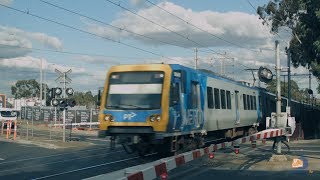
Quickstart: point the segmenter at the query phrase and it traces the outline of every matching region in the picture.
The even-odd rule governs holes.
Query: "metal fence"
[[[23,106],[21,109],[19,118],[21,119],[18,129],[18,134],[20,138],[27,139],[33,138],[56,139],[62,139],[63,135],[63,128],[62,130],[63,122],[63,112],[57,108],[53,107],[45,107],[27,106]],[[92,130],[97,129],[99,124],[98,120],[98,116],[99,110],[95,109],[70,109],[66,111],[66,139],[77,138],[83,139],[89,136],[96,136],[96,133],[92,131],[77,131],[79,128],[83,130]]]
[[[39,107],[25,106],[21,108],[20,116],[21,120],[40,122],[42,121],[46,123],[50,123],[54,125],[55,126],[61,126],[63,122],[63,113],[58,108],[52,107]],[[74,109],[70,109],[72,110],[66,110],[66,125],[79,126],[97,126],[98,124],[98,118],[99,110],[95,109],[80,110]]]

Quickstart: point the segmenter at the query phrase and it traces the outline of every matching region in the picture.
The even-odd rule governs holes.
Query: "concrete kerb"
[[[247,142],[266,139],[278,136],[282,136],[285,135],[285,129],[268,129],[246,137],[240,138],[231,142],[225,142],[217,144],[211,145],[208,147],[187,152],[174,156],[162,159],[149,163],[142,165],[132,167],[121,170],[107,174],[94,177],[88,179],[105,179],[106,177],[114,179],[129,180],[149,180],[158,178],[161,174],[166,173],[186,163],[194,160],[222,148],[227,148],[235,146],[239,147],[239,145]]]

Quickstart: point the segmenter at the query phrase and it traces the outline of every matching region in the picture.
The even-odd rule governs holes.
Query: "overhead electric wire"
[[[31,50],[47,52],[57,53],[66,54],[76,55],[93,56],[99,57],[116,58],[120,58],[135,59],[139,59],[143,60],[144,59],[148,59],[146,58],[135,57],[123,56],[117,56],[107,55],[97,54],[85,53],[79,52],[67,51],[55,50],[45,49],[30,47],[25,47],[13,45],[4,44],[0,44],[0,49],[1,48],[6,48],[1,46],[5,46],[15,48],[27,49]]]
[[[237,47],[245,49],[256,52],[260,52],[259,51],[248,48],[236,43],[225,39],[209,32],[209,31],[203,29],[197,26],[182,18],[172,13],[161,7],[153,2],[149,0],[146,0],[146,1],[160,9],[173,16],[189,25],[190,25],[195,28],[199,30],[209,34],[215,38],[225,42],[232,45],[237,46]]]
[[[174,46],[181,48],[182,47],[175,44],[158,39],[153,38],[148,36],[131,31],[127,29],[116,26],[102,21],[97,19],[80,13],[73,10],[67,9],[58,5],[42,0],[38,0],[51,6],[68,12],[74,14],[91,20],[111,27],[119,30],[122,31],[122,30],[128,32],[128,33],[136,35],[150,40],[157,41],[163,44],[166,44]],[[185,49],[190,50],[190,49],[185,48]]]
[[[39,70],[35,68],[29,68],[29,70],[26,70],[24,67],[24,70],[17,70],[19,71],[15,74],[22,73],[35,74],[40,74]],[[8,71],[9,71],[10,74],[12,74],[12,71],[9,69],[7,68],[14,68],[18,69],[23,67],[8,67],[2,66],[0,65],[1,72]],[[80,75],[94,77],[105,77],[105,75],[96,75],[85,73],[76,73],[76,75]],[[57,75],[57,73],[53,72],[46,72],[46,74]],[[25,75],[27,74],[23,74]],[[72,70],[72,67],[71,68]]]
[[[105,0],[108,2],[125,10],[145,20],[166,30],[182,38],[192,42],[200,47],[205,47],[205,45],[199,43],[182,34],[181,34],[166,27],[147,18],[125,7],[120,4],[118,4],[110,0]],[[205,48],[208,49],[212,52],[216,54],[220,54],[220,53],[210,49],[211,48]]]
[[[205,47],[204,45],[197,42],[184,35],[170,29],[164,26],[149,19],[123,6],[120,3],[118,4],[110,0],[105,0],[108,2],[116,6],[120,7],[120,8],[129,12],[147,21],[164,29],[172,33],[176,34],[176,35],[185,39],[192,42],[200,47]],[[206,48],[215,54],[221,55],[226,57],[227,58],[231,58],[233,57],[229,57],[224,54],[218,52],[206,47]],[[251,68],[238,62],[237,63],[247,68]]]
[[[35,17],[39,19],[40,19],[62,26],[78,31],[84,33],[94,36],[111,41],[115,43],[118,43],[131,48],[142,51],[146,53],[147,53],[160,57],[165,58],[169,60],[176,61],[176,60],[162,55],[160,54],[155,53],[151,51],[140,48],[123,42],[114,40],[110,38],[102,36],[92,33],[91,32],[80,29],[73,26],[67,25],[57,21],[40,16],[29,12],[26,12],[22,10],[5,5],[0,3],[0,6],[2,6],[9,9],[22,13],[26,14],[30,16]]]
[[[265,22],[269,28],[272,28],[270,24],[260,16],[261,15],[257,13],[255,6],[248,0],[247,1],[249,4],[254,10],[255,14],[258,14],[260,18],[265,21]],[[277,33],[279,32],[275,32],[278,37],[281,38],[283,38]],[[281,41],[285,42],[288,46],[289,45],[288,42],[287,42],[283,40]]]

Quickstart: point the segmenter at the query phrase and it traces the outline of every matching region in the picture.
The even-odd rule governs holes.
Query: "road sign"
[[[72,71],[70,68],[69,70],[65,72],[61,72],[60,70],[56,69],[55,68],[55,72],[59,74],[59,77],[54,81],[62,83],[66,82],[67,83],[71,83],[72,80],[66,75],[72,72]]]

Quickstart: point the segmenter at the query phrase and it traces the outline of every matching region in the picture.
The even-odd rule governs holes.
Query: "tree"
[[[40,85],[35,79],[32,79],[28,80],[19,80],[14,84],[16,85],[11,86],[11,94],[16,98],[26,98],[39,97],[40,91]],[[48,88],[47,84],[42,84],[42,86],[43,90],[47,89],[48,91]],[[49,96],[49,93],[43,91],[42,98],[46,94],[48,100]]]
[[[271,23],[271,32],[276,33],[282,28],[286,28],[292,35],[290,42],[289,53],[290,51],[292,63],[296,67],[301,66],[306,67],[312,70],[313,75],[317,77],[320,81],[320,14],[320,0],[271,0],[268,4],[258,7],[257,12],[259,14],[260,18],[264,20],[262,24]],[[319,87],[318,89],[320,94]]]
[[[73,96],[75,100],[77,105],[83,105],[81,106],[92,107],[90,108],[94,107],[95,103],[96,100],[94,96],[93,96],[91,91],[86,91],[88,92],[83,93],[85,92],[75,92],[74,96]]]
[[[297,83],[293,80],[291,80],[291,93],[292,99],[299,101],[306,101],[309,96],[308,91],[308,89],[300,89]],[[275,79],[268,83],[266,89],[272,93],[276,94],[276,83],[277,83]],[[281,81],[281,90],[282,96],[287,97],[288,87],[288,83],[287,83]]]

